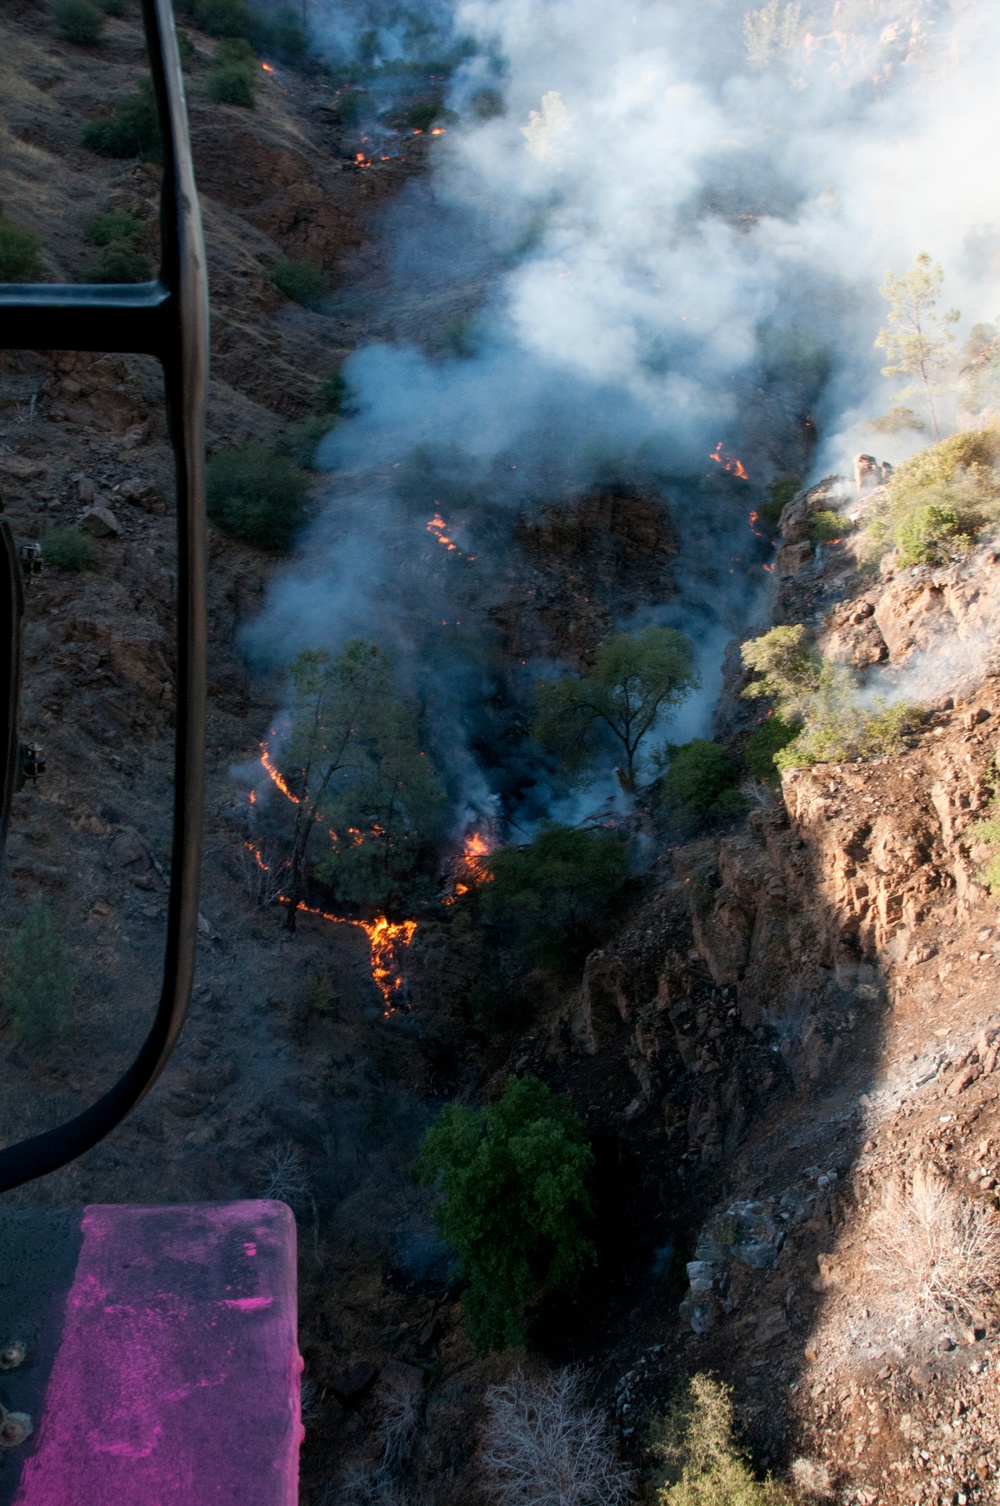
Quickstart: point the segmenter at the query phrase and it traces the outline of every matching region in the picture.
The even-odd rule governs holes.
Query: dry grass
[[[989,1206],[963,1196],[938,1177],[917,1175],[908,1191],[889,1193],[871,1223],[869,1264],[895,1303],[915,1313],[950,1312],[969,1320],[978,1317],[994,1292],[1000,1275],[1000,1221]]]
[[[499,1506],[617,1506],[632,1497],[633,1476],[619,1464],[605,1413],[586,1404],[581,1375],[568,1369],[537,1380],[529,1380],[519,1368],[502,1385],[491,1387],[485,1395],[488,1417],[482,1436],[480,1458],[489,1498]]]

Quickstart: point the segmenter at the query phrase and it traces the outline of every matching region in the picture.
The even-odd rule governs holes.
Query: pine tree
[[[940,389],[939,376],[951,361],[955,338],[951,328],[960,318],[959,311],[953,309],[942,314],[935,312],[945,278],[941,264],[933,262],[926,252],[917,255],[915,266],[901,276],[887,271],[879,292],[892,306],[885,325],[879,332],[874,345],[887,352],[888,364],[881,369],[885,376],[912,376],[917,379],[899,393],[900,400],[922,391],[928,405],[935,442],[940,439],[933,392]]]

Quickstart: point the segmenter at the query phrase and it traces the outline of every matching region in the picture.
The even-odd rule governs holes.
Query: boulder
[[[140,864],[144,871],[150,865],[145,847],[134,831],[126,828],[116,834],[110,843],[107,851],[106,860],[109,867],[120,869]]]
[[[94,506],[85,512],[80,522],[81,530],[97,538],[117,537],[121,532],[120,524],[112,511],[104,506]]]
[[[379,1368],[371,1363],[362,1361],[352,1366],[334,1377],[330,1387],[334,1395],[341,1404],[347,1406],[357,1403],[369,1393],[379,1375]]]

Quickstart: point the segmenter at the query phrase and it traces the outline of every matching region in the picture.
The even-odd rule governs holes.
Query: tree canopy
[[[571,969],[595,945],[600,928],[629,873],[630,859],[627,845],[618,833],[553,825],[538,833],[528,847],[507,847],[492,854],[489,861],[493,880],[480,891],[484,915],[507,932],[524,961],[558,974]]]
[[[587,1184],[594,1162],[585,1125],[566,1100],[535,1077],[509,1078],[502,1098],[478,1110],[455,1103],[446,1106],[426,1134],[417,1164],[418,1177],[426,1184],[439,1183],[443,1198],[436,1219],[441,1237],[458,1252],[462,1273],[470,1283],[462,1304],[470,1336],[479,1354],[515,1345],[523,1341],[526,1310],[547,1293],[570,1288],[595,1258],[595,1248],[585,1232],[592,1212]]]
[[[538,713],[532,729],[533,736],[557,756],[566,768],[579,770],[594,763],[611,750],[624,761],[619,774],[627,790],[635,789],[640,749],[645,739],[661,724],[667,711],[685,698],[699,683],[691,641],[678,630],[651,626],[637,633],[614,634],[597,652],[591,672],[583,677],[565,676],[553,681],[541,681],[537,688]]]
[[[417,712],[396,693],[392,661],[374,644],[352,639],[335,658],[323,650],[302,650],[291,668],[293,698],[290,736],[279,758],[281,775],[296,804],[289,896],[289,926],[294,929],[294,913],[304,888],[306,850],[315,825],[321,821],[329,830],[331,845],[315,862],[316,875],[334,886],[340,900],[385,906],[398,902],[444,801],[444,793],[428,755],[420,748]]]

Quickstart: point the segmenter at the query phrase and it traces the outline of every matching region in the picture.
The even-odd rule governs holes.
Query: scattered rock
[[[135,477],[126,481],[118,488],[117,496],[150,514],[161,515],[166,513],[167,507],[164,498],[156,485],[150,479]]]
[[[335,1377],[331,1383],[331,1389],[337,1400],[346,1406],[355,1404],[361,1400],[371,1391],[379,1374],[379,1367],[369,1362],[359,1362]]]
[[[144,846],[138,836],[132,829],[126,828],[116,834],[107,848],[106,863],[111,868],[124,868],[140,863],[145,870],[149,865],[149,860]]]
[[[760,1345],[769,1345],[787,1336],[790,1330],[786,1316],[782,1308],[773,1308],[763,1314],[757,1323],[754,1332],[755,1341]]]
[[[97,538],[117,537],[121,532],[120,524],[111,509],[101,506],[94,506],[85,512],[80,522],[81,530]]]

